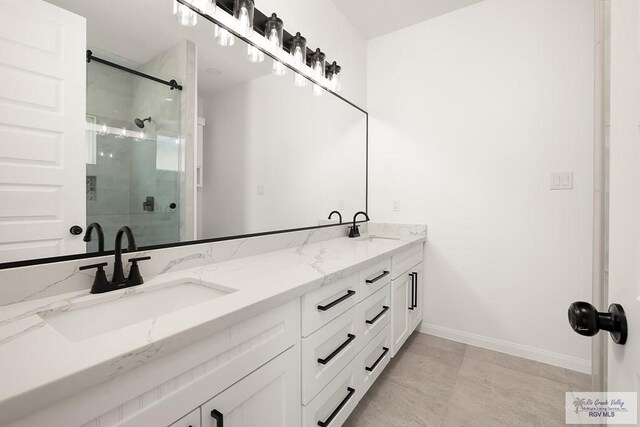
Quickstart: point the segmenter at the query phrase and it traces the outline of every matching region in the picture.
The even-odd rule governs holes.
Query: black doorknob
[[[83,229],[81,226],[75,225],[70,228],[70,233],[73,235],[80,235],[83,233]]]
[[[619,304],[611,304],[607,313],[599,313],[594,306],[586,302],[573,302],[568,309],[568,316],[569,322],[573,330],[579,334],[586,336],[594,336],[601,330],[609,331],[612,339],[616,344],[624,345],[627,341],[628,331],[626,316],[623,307]]]

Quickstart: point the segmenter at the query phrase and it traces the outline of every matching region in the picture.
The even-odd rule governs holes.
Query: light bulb
[[[307,83],[307,79],[302,75],[298,73],[295,73],[294,80],[294,85],[297,87],[305,87]]]
[[[189,7],[182,4],[175,0],[174,0],[173,9],[173,14],[178,23],[184,26],[189,27],[195,26],[197,23],[197,13],[189,8]]]
[[[100,152],[99,156],[100,154],[100,157],[104,157],[104,152]]]
[[[316,84],[314,84],[313,89],[313,94],[316,96],[322,96],[323,94],[323,89],[320,85]]]
[[[106,135],[108,132],[108,128],[106,124],[103,124],[101,128],[100,135]]]
[[[315,63],[314,61],[313,69],[315,78],[318,79],[322,78],[324,75],[324,70],[321,61],[316,61]]]
[[[235,36],[227,30],[215,24],[215,38],[220,46],[226,47],[233,46],[235,42]]]
[[[330,86],[331,90],[335,92],[340,92],[341,88],[340,78],[338,74],[332,74],[330,78]]]
[[[275,51],[279,50],[280,46],[280,41],[277,30],[276,29],[272,29],[269,34],[268,41],[269,39],[271,49]]]
[[[255,63],[259,63],[264,61],[265,59],[265,55],[261,50],[254,46],[250,44],[248,44],[247,51],[247,57],[250,62]]]
[[[125,128],[123,128],[121,132],[121,138],[125,138],[127,135],[127,129]]]
[[[276,60],[273,61],[272,73],[277,76],[282,76],[286,75],[287,70],[285,65],[280,62]]]
[[[297,46],[294,51],[293,53],[293,57],[295,62],[297,65],[301,65],[304,63],[304,59],[301,47]]]
[[[252,35],[253,31],[249,15],[249,12],[246,7],[241,7],[239,12],[238,17],[237,29],[239,34],[244,37],[249,37]]]

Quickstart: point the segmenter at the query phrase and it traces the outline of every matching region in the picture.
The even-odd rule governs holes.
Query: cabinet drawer
[[[360,399],[361,393],[357,386],[357,380],[354,361],[346,367],[313,399],[311,403],[302,407],[302,425],[306,427],[313,427],[317,426],[326,427],[335,427],[342,426],[355,407]]]
[[[360,271],[359,275],[360,295],[359,300],[362,301],[382,288],[390,282],[391,278],[391,259],[389,258],[364,269]]]
[[[358,302],[358,275],[354,274],[346,278],[339,280],[311,293],[305,295],[301,298],[302,304],[302,323],[301,328],[302,332],[302,336],[306,337],[310,335],[315,331],[351,308]]]
[[[176,422],[170,425],[169,427],[201,427],[201,419],[200,408],[196,409]]]
[[[362,394],[366,393],[371,386],[390,361],[391,355],[391,349],[390,326],[388,323],[373,339],[358,356],[357,361],[358,368],[359,384]]]
[[[391,312],[390,284],[389,283],[365,300],[358,304],[357,309],[359,321],[361,338],[360,343],[360,349],[364,348],[374,336],[375,336],[390,322]]]
[[[322,388],[326,386],[333,378],[352,361],[360,349],[358,333],[359,329],[355,309],[351,309],[310,336],[302,339],[302,354],[301,358],[302,380],[302,400],[305,405],[314,398]]]
[[[392,278],[395,279],[411,268],[422,262],[424,257],[423,252],[423,245],[417,245],[392,257]]]

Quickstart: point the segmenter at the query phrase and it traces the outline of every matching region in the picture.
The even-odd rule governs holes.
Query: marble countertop
[[[421,235],[384,235],[378,233],[356,239],[340,238],[160,275],[139,286],[96,296],[84,291],[71,293],[0,307],[0,424],[16,418],[110,379],[186,346],[236,323],[278,306],[355,272],[366,266],[414,245],[422,244],[426,238]],[[233,293],[119,329],[82,340],[71,341],[40,317],[43,312],[53,314],[90,303],[94,298],[125,298],[165,283],[187,278],[211,283],[238,290]],[[110,322],[108,318],[99,318],[95,322]]]

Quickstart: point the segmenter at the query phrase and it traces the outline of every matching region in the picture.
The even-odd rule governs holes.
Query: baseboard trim
[[[591,361],[587,359],[582,359],[553,352],[489,337],[443,327],[423,322],[418,328],[419,332],[424,333],[459,342],[503,353],[536,361],[584,373],[591,374]]]

